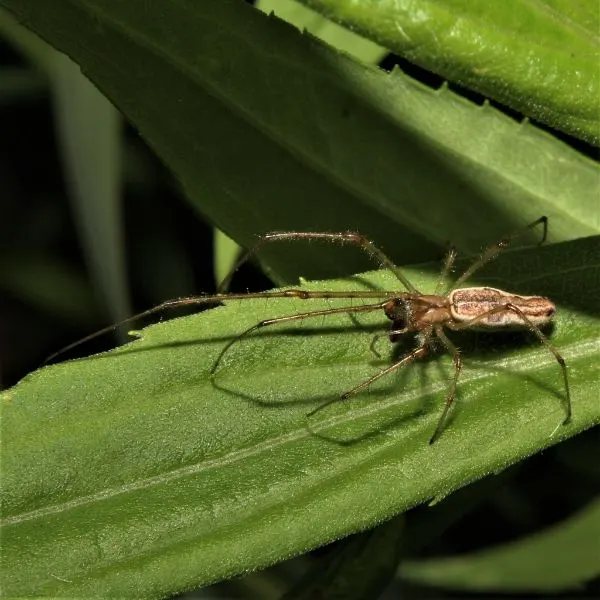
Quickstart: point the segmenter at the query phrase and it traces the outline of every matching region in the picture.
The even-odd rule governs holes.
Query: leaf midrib
[[[426,386],[405,391],[401,399],[395,396],[384,400],[366,403],[363,407],[355,408],[351,412],[324,419],[316,426],[300,426],[288,432],[214,458],[209,459],[156,475],[56,504],[6,518],[1,521],[1,525],[13,525],[59,513],[131,492],[160,485],[209,470],[230,465],[250,457],[259,455],[264,452],[271,452],[277,448],[306,438],[331,427],[353,422],[357,419],[374,415],[389,408],[400,401],[409,402],[432,395],[446,389],[446,381],[440,381]],[[503,358],[495,361],[494,366],[516,372],[538,372],[549,368],[556,362],[552,356],[545,356],[548,352],[541,348],[528,355],[527,360],[521,355]],[[596,352],[600,352],[600,338],[569,343],[560,347],[569,361],[577,360]],[[469,369],[461,379],[460,384],[465,385],[491,376],[488,372]],[[297,372],[312,371],[308,367],[291,367],[284,370]]]

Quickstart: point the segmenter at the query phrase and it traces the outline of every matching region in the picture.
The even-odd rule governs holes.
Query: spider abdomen
[[[488,329],[510,328],[521,329],[529,327],[522,317],[520,312],[533,324],[537,326],[545,325],[550,322],[556,311],[554,304],[546,298],[539,296],[525,296],[490,287],[458,288],[449,294],[450,310],[453,320],[457,323],[467,322],[480,315],[485,315],[477,320],[477,327]],[[508,308],[509,310],[502,310],[502,306]],[[510,310],[511,306],[519,310]]]

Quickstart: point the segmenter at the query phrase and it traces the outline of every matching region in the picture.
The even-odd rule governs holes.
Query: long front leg
[[[268,243],[292,240],[323,240],[342,245],[347,244],[357,246],[363,251],[382,268],[389,269],[409,292],[418,293],[416,289],[389,257],[369,239],[360,233],[348,231],[346,232],[276,232],[268,233],[260,237],[257,243],[246,252],[234,266],[219,286],[219,292],[227,289],[234,274],[238,269]]]
[[[209,374],[214,375],[218,368],[223,358],[232,346],[253,332],[266,327],[289,322],[322,316],[327,316],[335,314],[350,314],[362,312],[370,312],[382,309],[387,301],[357,306],[335,308],[306,312],[263,320],[244,331],[239,335],[228,342],[222,350],[216,360]]]
[[[311,291],[300,289],[288,289],[286,290],[229,294],[218,293],[216,294],[185,297],[165,301],[149,309],[138,313],[106,327],[100,329],[74,342],[63,347],[46,358],[41,364],[45,365],[64,353],[104,334],[142,318],[162,312],[172,308],[187,306],[202,306],[219,305],[226,301],[275,298],[296,298],[304,300],[321,298],[326,299],[375,298],[386,298],[402,296],[402,293],[370,290],[344,291]]]

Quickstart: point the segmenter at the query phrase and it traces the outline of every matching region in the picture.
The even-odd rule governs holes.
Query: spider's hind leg
[[[555,358],[562,372],[566,397],[566,416],[562,423],[564,425],[570,422],[572,415],[572,408],[569,383],[566,364],[564,359],[555,347],[537,325],[528,318],[519,307],[509,301],[508,303],[498,306],[478,315],[471,320],[460,323],[447,324],[451,329],[456,331],[473,327],[478,321],[482,321],[491,315],[509,311],[517,315],[526,327],[536,336],[543,346],[547,348]]]
[[[444,408],[441,414],[434,432],[429,442],[432,445],[442,433],[447,420],[447,416],[456,399],[457,385],[458,380],[462,367],[462,360],[460,352],[457,347],[453,344],[443,331],[442,326],[436,326],[435,331],[436,337],[440,340],[448,352],[452,355],[454,363],[454,374],[448,388]]]

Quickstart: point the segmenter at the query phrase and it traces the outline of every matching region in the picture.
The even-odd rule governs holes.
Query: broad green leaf
[[[596,207],[600,173],[598,165],[527,123],[519,124],[486,105],[477,107],[444,88],[434,91],[397,72],[389,74],[355,62],[274,17],[268,17],[239,0],[211,0],[163,3],[159,9],[141,0],[75,0],[51,5],[43,0],[0,0],[18,19],[80,64],[84,72],[126,115],[180,180],[189,199],[220,229],[246,248],[258,234],[270,230],[359,230],[377,240],[401,264],[437,259],[448,240],[470,253],[543,214],[550,216],[552,241],[599,233],[600,219]],[[357,254],[331,251],[324,260],[320,250],[312,245],[287,251],[265,250],[262,258],[276,280],[289,281],[300,271],[311,278],[357,272],[369,267]]]
[[[586,508],[562,522],[530,537],[473,554],[459,557],[418,562],[407,562],[400,568],[400,576],[431,585],[473,592],[491,591],[508,593],[513,592],[561,592],[578,589],[582,584],[600,575],[600,497]]]
[[[526,0],[511,0],[500,2],[474,2],[470,0],[447,0],[442,3],[432,0],[365,0],[358,2],[343,0],[302,0],[305,4],[392,50],[407,59],[462,85],[476,90],[544,123],[598,145],[600,141],[600,6],[596,0],[545,0],[533,3]]]
[[[12,44],[30,61],[38,66],[41,71],[48,73],[54,68],[56,55],[53,51],[49,51],[48,44],[42,40],[36,35],[19,24],[8,10],[0,9],[0,33],[3,40]]]
[[[111,352],[41,369],[2,395],[2,488],[3,592],[8,595],[105,596],[164,596],[267,565],[369,527],[418,504],[445,497],[453,491],[600,422],[597,388],[600,351],[600,237],[506,253],[484,270],[478,282],[551,296],[560,307],[551,339],[568,363],[574,414],[570,425],[561,426],[565,409],[561,373],[552,355],[528,335],[464,335],[459,340],[466,357],[456,409],[441,438],[433,446],[427,443],[438,419],[452,366],[449,357],[428,360],[389,377],[356,398],[332,404],[308,419],[307,412],[386,366],[398,353],[382,338],[377,359],[368,348],[374,334],[386,324],[380,312],[354,317],[332,315],[265,329],[231,346],[214,378],[209,373],[225,345],[260,319],[337,305],[335,301],[299,300],[247,300],[145,328],[135,342]],[[305,289],[399,288],[388,272],[373,272],[348,280],[313,282]],[[406,273],[425,292],[433,289],[437,276],[417,268]]]

